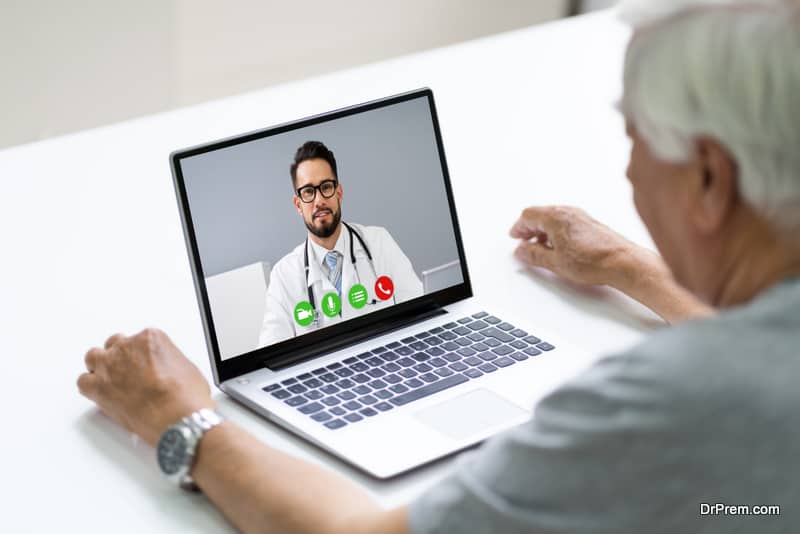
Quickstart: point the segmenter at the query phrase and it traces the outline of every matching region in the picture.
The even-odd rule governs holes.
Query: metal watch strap
[[[196,440],[190,453],[193,465],[196,458],[196,451],[201,439],[207,431],[223,422],[224,417],[215,410],[207,408],[203,408],[185,417],[181,421],[196,435]],[[189,491],[199,491],[198,487],[191,476],[192,464],[189,468],[189,472],[181,478],[179,485],[181,488]]]

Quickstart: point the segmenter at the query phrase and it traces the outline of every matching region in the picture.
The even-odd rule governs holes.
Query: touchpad
[[[500,396],[486,389],[476,389],[463,395],[424,409],[415,414],[416,418],[440,432],[454,439],[463,439],[480,433],[491,427],[523,420],[529,416],[529,412],[512,403]]]

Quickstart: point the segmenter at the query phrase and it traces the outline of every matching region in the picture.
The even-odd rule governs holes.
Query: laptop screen
[[[200,276],[210,313],[206,320],[213,329],[222,361],[351,322],[464,282],[457,230],[429,90],[414,97],[303,121],[225,142],[176,158],[176,177],[184,189],[184,221],[194,239],[195,274]]]

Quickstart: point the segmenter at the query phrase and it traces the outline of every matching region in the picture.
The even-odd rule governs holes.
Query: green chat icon
[[[368,300],[368,295],[365,286],[359,284],[355,284],[350,288],[348,296],[351,306],[356,309],[360,309],[366,305]]]

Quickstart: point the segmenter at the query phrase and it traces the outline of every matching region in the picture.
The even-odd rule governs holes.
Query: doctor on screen
[[[288,254],[276,263],[271,272],[266,300],[266,308],[260,339],[260,346],[265,346],[423,295],[423,287],[409,260],[385,228],[376,226],[368,226],[342,221],[343,188],[339,182],[334,154],[322,142],[308,141],[298,149],[290,169],[294,192],[293,203],[308,231],[307,238]]]

